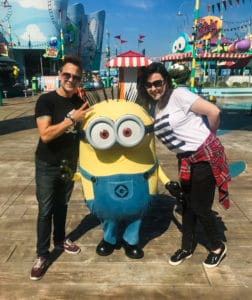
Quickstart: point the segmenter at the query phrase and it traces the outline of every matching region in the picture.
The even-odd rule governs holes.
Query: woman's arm
[[[216,132],[219,127],[220,121],[220,114],[221,112],[219,108],[215,105],[199,97],[194,102],[191,107],[191,111],[192,111],[195,113],[207,116],[208,121],[210,129],[212,132]]]

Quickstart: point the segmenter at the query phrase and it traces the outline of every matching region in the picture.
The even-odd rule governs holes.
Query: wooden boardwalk
[[[177,267],[168,265],[168,257],[180,246],[180,214],[175,205],[174,199],[170,197],[164,187],[160,184],[160,197],[152,206],[143,223],[141,238],[145,253],[144,259],[132,260],[125,256],[123,249],[115,250],[113,254],[107,257],[100,257],[95,252],[96,247],[102,236],[102,231],[95,217],[91,216],[83,203],[80,183],[76,183],[69,207],[67,222],[67,233],[74,232],[82,250],[79,255],[70,255],[66,253],[54,253],[54,261],[43,278],[36,282],[29,280],[29,274],[35,257],[37,204],[35,196],[34,173],[34,152],[38,138],[36,129],[12,130],[0,136],[0,234],[1,238],[0,249],[0,300],[43,299],[49,300],[68,299],[191,299],[204,299],[243,300],[252,299],[252,241],[251,237],[252,227],[252,186],[251,182],[252,174],[252,117],[245,114],[241,116],[243,123],[237,129],[228,131],[220,137],[226,149],[230,162],[241,160],[245,161],[247,165],[245,172],[234,178],[230,184],[231,208],[226,211],[218,204],[217,193],[214,207],[220,224],[220,232],[227,240],[228,253],[218,268],[207,269],[201,264],[207,254],[203,232],[199,225],[197,232],[199,242],[192,258]],[[0,127],[9,120],[8,127],[17,126],[16,119],[25,116],[32,116],[35,101],[25,99],[25,103],[18,101],[0,107]],[[170,178],[177,179],[176,158],[164,149],[162,145],[157,144],[157,150],[161,164]],[[224,117],[225,121],[235,120],[236,116],[232,112]]]

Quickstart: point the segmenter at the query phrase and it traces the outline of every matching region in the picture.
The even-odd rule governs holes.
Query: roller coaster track
[[[50,18],[53,24],[57,30],[58,31],[60,31],[60,26],[55,17],[54,10],[55,12],[55,5],[54,0],[48,0],[48,10]]]

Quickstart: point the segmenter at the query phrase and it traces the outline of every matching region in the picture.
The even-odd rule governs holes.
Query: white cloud
[[[155,1],[149,0],[137,0],[139,1],[133,0],[123,0],[124,5],[135,7],[141,9],[147,10],[153,8],[155,5]]]
[[[24,33],[21,36],[22,39],[26,41],[28,41],[45,42],[46,40],[46,36],[41,32],[39,27],[35,24],[29,24],[26,28]]]
[[[48,1],[46,0],[13,0],[13,2],[17,2],[21,7],[28,8],[43,9],[41,10],[48,9]]]

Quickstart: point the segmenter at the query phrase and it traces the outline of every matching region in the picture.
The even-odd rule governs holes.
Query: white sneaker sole
[[[169,264],[173,266],[176,266],[182,263],[183,261],[192,257],[192,254],[189,255],[183,259],[181,259],[180,261],[174,262],[170,260],[172,259],[169,259]]]
[[[81,251],[81,249],[77,250],[79,251],[73,252],[63,248],[64,252],[67,252],[65,253],[76,255],[80,253]]]
[[[224,250],[217,263],[212,265],[206,264],[204,261],[203,264],[206,268],[213,268],[219,265],[225,256],[227,251],[227,247],[225,243],[224,245],[225,246]]]

